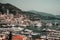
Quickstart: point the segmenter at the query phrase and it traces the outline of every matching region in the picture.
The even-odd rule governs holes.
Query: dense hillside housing
[[[1,3],[0,4],[0,30],[2,30],[5,32],[0,31],[0,33],[1,33],[5,34],[3,33],[9,34],[9,30],[10,32],[12,29],[13,36],[13,40],[15,40],[15,37],[21,37],[22,39],[23,40],[29,40],[27,39],[32,40],[48,40],[46,39],[50,40],[54,40],[58,38],[58,40],[59,40],[60,36],[60,31],[57,30],[60,30],[59,27],[60,29],[60,24],[57,23],[59,22],[53,22],[55,23],[51,22],[43,22],[43,19],[48,19],[46,18],[51,19],[49,18],[53,19],[53,18],[55,19],[54,15],[53,17],[50,16],[43,16],[35,13],[22,11],[22,10],[8,3],[5,4]],[[54,21],[55,20],[53,20],[53,21]],[[6,30],[6,28],[7,28],[7,29]],[[3,29],[4,29],[5,30],[3,30]],[[5,35],[4,36],[5,38]],[[55,39],[55,37],[56,37],[56,38]],[[17,39],[16,38],[16,40],[17,40]]]
[[[8,26],[9,25],[14,25],[25,26],[29,26],[34,22],[32,21],[33,19],[35,22],[36,18],[35,20],[32,16],[32,20],[30,20],[31,19],[29,15],[27,15],[24,13],[23,12],[21,9],[19,9],[16,7],[8,3],[4,4],[0,3],[0,8],[1,6],[0,11],[0,16],[1,14],[0,19],[1,22],[6,22]],[[37,20],[37,21],[38,21],[39,20]],[[36,23],[34,23],[34,24],[35,24]]]

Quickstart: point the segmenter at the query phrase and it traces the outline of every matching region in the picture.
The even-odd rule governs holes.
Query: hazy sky
[[[0,0],[1,3],[10,3],[16,6],[21,9],[26,11],[31,10],[35,10],[40,12],[44,12],[53,14],[57,15],[55,14],[59,15],[58,14],[60,15],[60,0]]]

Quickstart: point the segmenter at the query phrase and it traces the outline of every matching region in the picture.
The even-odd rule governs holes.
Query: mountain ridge
[[[60,21],[60,18],[57,14],[55,17],[55,15],[43,12],[39,12],[34,10],[27,11],[23,11],[15,6],[11,4],[8,3],[4,4],[0,3],[0,8],[1,6],[0,11],[2,10],[3,13],[5,10],[5,13],[7,9],[10,9],[8,10],[14,14],[17,12],[20,13],[30,16],[30,18],[31,18],[35,19],[33,18],[38,19],[50,20],[54,20],[59,19]],[[3,7],[5,8],[2,8]]]

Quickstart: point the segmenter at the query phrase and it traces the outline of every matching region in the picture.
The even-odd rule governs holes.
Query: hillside
[[[54,15],[42,12],[40,12],[32,10],[33,11],[26,11],[22,12],[26,14],[27,15],[28,15],[33,18],[46,20],[54,20],[59,19]]]
[[[5,13],[7,13],[7,10],[9,10],[9,14],[10,13],[14,14],[19,13],[23,15],[24,14],[30,18],[32,20],[41,20],[39,19],[46,20],[60,20],[60,18],[57,14],[57,16],[50,14],[42,12],[40,12],[33,10],[27,11],[23,11],[20,9],[11,4],[8,3],[4,4],[0,3],[0,12]]]
[[[11,4],[7,3],[6,4],[0,3],[0,13],[1,11],[3,15],[3,13],[7,13],[7,9],[9,12],[10,13],[16,14],[17,12],[20,13],[22,12],[21,9],[18,8]]]
[[[60,21],[60,15],[56,15],[56,19],[57,17]]]

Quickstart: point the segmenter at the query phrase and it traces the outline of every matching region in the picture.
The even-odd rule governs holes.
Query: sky
[[[35,10],[36,11],[48,13],[56,15],[60,15],[60,0],[0,0],[0,3],[9,3],[19,8],[24,11]]]

